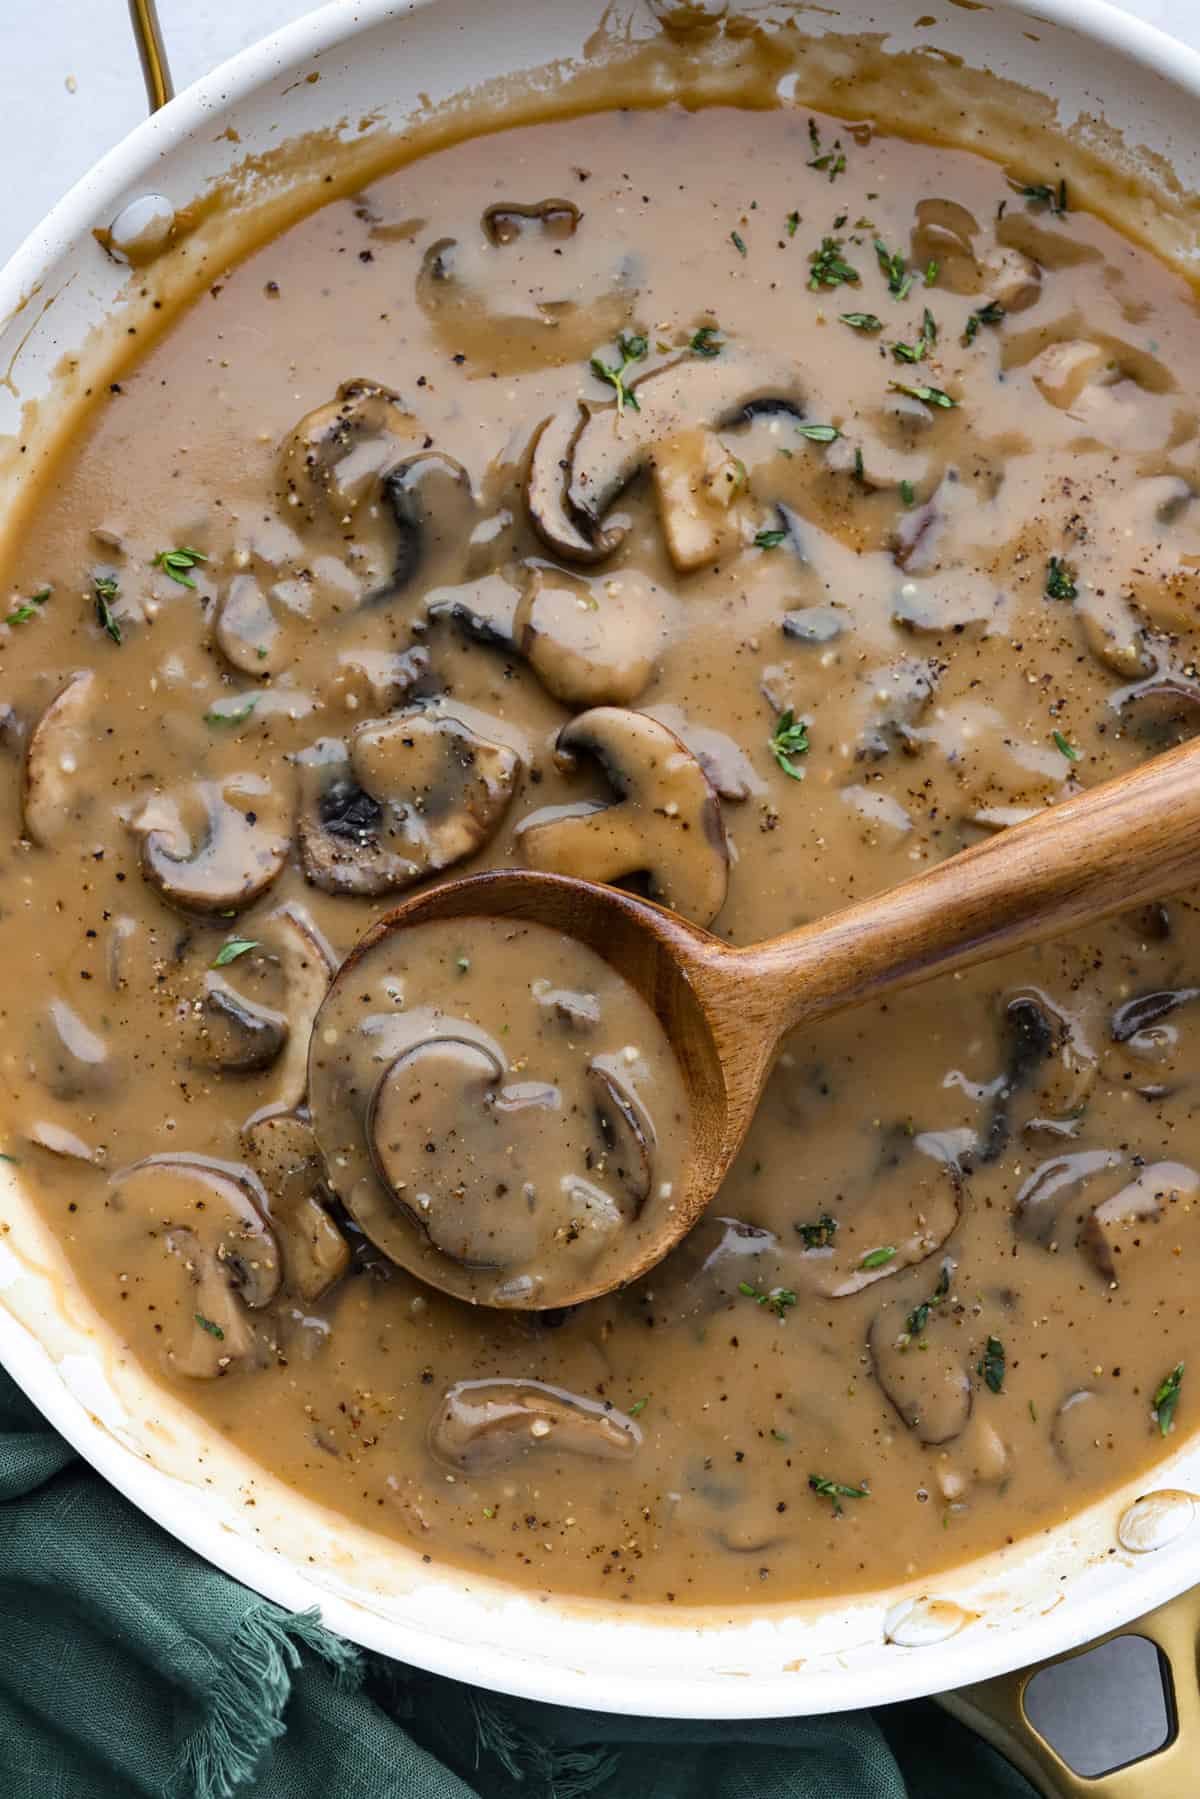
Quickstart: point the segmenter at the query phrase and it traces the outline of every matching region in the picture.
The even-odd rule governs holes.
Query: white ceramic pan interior
[[[318,1604],[329,1624],[363,1645],[456,1678],[551,1701],[663,1716],[746,1717],[822,1711],[924,1695],[1026,1664],[1104,1633],[1200,1581],[1200,1526],[1188,1489],[1200,1489],[1200,1443],[1184,1444],[1156,1474],[1162,1496],[1130,1515],[1134,1492],[1119,1493],[1052,1532],[927,1584],[899,1569],[894,1588],[846,1603],[721,1615],[540,1601],[434,1565],[293,1497],[216,1441],[106,1340],[7,1167],[0,1197],[0,1359],[51,1421],[127,1497],[185,1543],[241,1581],[292,1608]],[[187,91],[118,146],[55,208],[0,277],[0,524],[15,517],[27,488],[114,331],[124,330],[130,275],[102,255],[90,233],[148,190],[182,208],[231,176],[241,209],[310,191],[336,137],[350,156],[375,155],[385,134],[437,121],[438,109],[468,89],[529,70],[524,103],[549,104],[560,85],[607,57],[635,59],[660,30],[648,0],[532,0],[497,8],[492,0],[341,0],[241,55]],[[956,59],[1047,96],[1046,121],[1093,144],[1111,127],[1130,170],[1162,183],[1164,160],[1186,191],[1200,189],[1200,58],[1097,0],[971,8],[948,1],[845,0],[820,7],[754,6],[754,19],[825,40],[866,32],[885,53],[919,52],[911,67],[951,84]],[[219,269],[226,220],[220,213],[154,270],[164,284],[194,280],[205,243]],[[838,43],[828,56],[854,98],[854,60]],[[805,98],[804,60],[784,81],[785,96]],[[281,143],[318,132],[304,157],[280,155]],[[731,40],[717,32],[705,53],[728,64]],[[1176,194],[1177,238],[1181,242],[1190,209]]]

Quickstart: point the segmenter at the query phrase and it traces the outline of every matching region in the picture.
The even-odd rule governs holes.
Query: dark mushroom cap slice
[[[597,1058],[588,1067],[588,1079],[594,1093],[597,1124],[601,1141],[601,1152],[592,1171],[595,1180],[606,1189],[615,1188],[623,1211],[635,1217],[649,1196],[653,1163],[654,1129],[647,1112],[613,1058]]]
[[[262,1072],[279,1058],[289,1037],[288,1020],[284,1015],[247,997],[219,974],[210,973],[206,978],[206,989],[197,1020],[200,1041],[199,1058],[203,1066],[232,1073]]]
[[[307,1305],[319,1299],[349,1270],[350,1247],[321,1200],[326,1195],[324,1162],[310,1123],[294,1114],[278,1113],[251,1122],[242,1133],[245,1156],[269,1196],[271,1218],[282,1254],[286,1286]]]
[[[1183,1163],[1161,1161],[1143,1168],[1131,1181],[1092,1209],[1078,1237],[1079,1248],[1109,1285],[1117,1285],[1120,1273],[1128,1272],[1130,1254],[1145,1247],[1151,1234],[1149,1228],[1163,1219],[1169,1205],[1184,1197],[1192,1201],[1200,1190],[1200,1175]]]
[[[479,510],[468,472],[453,458],[438,451],[425,451],[399,460],[383,477],[383,495],[398,529],[399,541],[390,582],[367,597],[363,604],[371,605],[388,600],[409,588],[420,572],[427,582],[437,579],[438,566],[460,555],[477,522]]]
[[[434,707],[415,709],[361,725],[346,746],[320,744],[301,758],[301,804],[297,832],[302,865],[308,881],[328,892],[373,895],[402,889],[477,852],[497,830],[511,802],[520,765],[518,753],[504,742],[492,741],[452,711]]]
[[[667,727],[645,714],[603,706],[579,715],[560,731],[557,748],[567,756],[591,755],[600,763],[616,796],[614,804],[553,808],[533,814],[519,827],[519,848],[532,867],[610,884],[644,875],[656,900],[698,923],[708,925],[723,906],[728,880],[728,852],[718,799],[699,761]]]
[[[516,646],[548,693],[568,707],[630,706],[651,682],[665,638],[664,598],[651,580],[633,569],[587,580],[536,566],[529,571],[525,589],[517,607],[512,628]]]
[[[29,737],[25,755],[22,801],[25,834],[42,847],[51,847],[66,837],[78,822],[81,803],[87,804],[77,777],[89,767],[88,746],[91,733],[91,715],[99,693],[98,679],[92,670],[75,671],[44,711]]]
[[[568,561],[585,564],[600,562],[610,556],[622,543],[627,532],[618,524],[597,532],[589,521],[576,517],[567,503],[567,488],[574,445],[588,420],[583,405],[549,416],[536,430],[531,447],[525,486],[526,506],[531,523],[541,539],[554,552]]]
[[[366,378],[355,378],[340,384],[335,399],[307,414],[291,432],[283,447],[282,470],[285,488],[296,496],[311,518],[316,508],[328,509],[339,522],[375,493],[379,479],[417,434],[416,421],[392,388]]]
[[[114,1249],[135,1286],[145,1285],[154,1297],[165,1365],[171,1373],[209,1379],[233,1371],[255,1358],[255,1333],[248,1313],[268,1305],[280,1289],[281,1271],[277,1242],[266,1220],[266,1196],[249,1171],[204,1157],[180,1154],[150,1157],[112,1175],[106,1204],[111,1215]]]
[[[290,847],[290,837],[275,824],[282,808],[269,783],[256,775],[234,775],[220,781],[197,782],[192,797],[203,815],[203,828],[193,840],[177,816],[169,822],[151,805],[130,826],[141,838],[140,866],[146,879],[170,905],[186,912],[221,913],[241,911],[266,892],[282,872]]]
[[[535,1380],[480,1379],[460,1381],[448,1389],[429,1425],[429,1448],[439,1463],[467,1475],[481,1475],[509,1466],[536,1452],[543,1458],[565,1455],[603,1461],[629,1461],[641,1446],[642,1433],[636,1421],[616,1408]]]
[[[1099,1175],[1121,1166],[1126,1158],[1118,1152],[1100,1149],[1076,1151],[1055,1155],[1039,1163],[1022,1182],[1013,1203],[1013,1230],[1020,1237],[1048,1248],[1058,1235],[1060,1215],[1085,1191],[1087,1184]]]

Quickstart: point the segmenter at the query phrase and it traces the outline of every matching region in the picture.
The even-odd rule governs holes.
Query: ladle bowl
[[[682,1074],[690,1106],[691,1140],[685,1183],[630,1246],[630,1257],[589,1284],[585,1273],[568,1301],[576,1304],[638,1278],[665,1256],[705,1213],[746,1135],[781,1038],[801,1023],[1018,950],[1200,882],[1200,738],[933,866],[907,882],[767,942],[740,949],[657,905],[618,889],[557,875],[518,870],[485,872],[422,891],[376,923],[351,952],[334,985],[353,978],[358,961],[383,940],[412,926],[479,916],[535,924],[575,939],[605,959],[647,1002],[665,1029]],[[428,1256],[419,1228],[412,1226],[413,1273],[440,1286],[438,1259]],[[458,1291],[457,1265],[446,1259],[446,1291]],[[565,1303],[558,1287],[550,1305]]]

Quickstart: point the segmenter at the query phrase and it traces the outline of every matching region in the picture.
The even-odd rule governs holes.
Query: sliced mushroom
[[[655,585],[637,571],[624,571],[590,581],[544,568],[532,568],[512,625],[515,644],[548,692],[568,707],[629,706],[640,696],[653,677],[665,635],[663,602]]]
[[[141,872],[167,903],[179,909],[199,913],[229,913],[243,910],[264,894],[283,871],[291,840],[275,823],[280,807],[267,780],[245,773],[218,781],[198,781],[191,797],[202,813],[203,825],[194,835],[186,828],[177,808],[165,809],[153,802],[131,821],[131,827],[141,839]]]
[[[324,1191],[324,1163],[310,1124],[295,1115],[280,1113],[261,1119],[247,1127],[243,1137],[247,1160],[269,1195],[271,1218],[279,1239],[287,1285],[307,1305],[319,1300],[349,1269],[350,1248],[320,1199]]]
[[[1107,1462],[1112,1452],[1115,1420],[1110,1414],[1104,1398],[1093,1389],[1079,1388],[1068,1394],[1057,1408],[1050,1429],[1051,1444],[1064,1469],[1073,1476],[1086,1477]]]
[[[694,425],[654,444],[650,465],[666,549],[674,568],[682,574],[712,566],[744,544],[753,535],[745,466],[711,429]]]
[[[629,1461],[639,1449],[643,1437],[637,1421],[613,1407],[534,1380],[485,1379],[460,1381],[447,1391],[430,1423],[429,1447],[437,1462],[466,1475],[484,1475],[513,1464],[534,1452],[609,1461]]]
[[[637,404],[584,406],[581,420],[569,412],[544,425],[533,447],[527,484],[527,502],[533,523],[545,540],[567,559],[595,561],[617,549],[627,532],[619,524],[604,528],[605,515],[638,472],[650,463],[656,447],[700,426],[718,427],[744,423],[767,406],[782,407],[803,418],[803,400],[795,371],[788,365],[725,354],[715,358],[686,354],[645,374],[628,390]],[[691,527],[684,537],[681,523],[680,552],[692,541]],[[700,459],[707,466],[707,451]]]
[[[574,235],[582,215],[578,207],[568,199],[548,198],[532,204],[509,202],[494,203],[485,209],[481,221],[484,234],[493,247],[503,247],[518,240],[529,224],[536,223],[548,237],[563,240]]]
[[[868,1331],[868,1348],[875,1379],[903,1421],[923,1445],[945,1444],[960,1435],[970,1419],[973,1402],[967,1320],[961,1308],[949,1303],[929,1311],[926,1322],[917,1336],[908,1329],[909,1315],[901,1304],[893,1300],[878,1311]]]
[[[650,1193],[654,1128],[640,1100],[612,1059],[601,1058],[589,1064],[588,1079],[594,1093],[597,1122],[603,1149],[592,1171],[596,1179],[609,1189],[615,1187],[626,1214],[636,1216]]]
[[[850,626],[848,615],[834,605],[813,605],[788,611],[782,616],[781,627],[784,635],[798,642],[811,645],[825,645],[843,635]]]
[[[764,795],[768,786],[750,758],[733,737],[720,730],[692,723],[681,707],[671,705],[656,705],[647,709],[647,714],[667,727],[694,755],[721,801],[742,802],[752,795]]]
[[[1122,727],[1148,747],[1156,750],[1169,748],[1186,740],[1200,730],[1200,684],[1187,676],[1155,672],[1148,679],[1112,694],[1108,704],[1119,714]]]
[[[864,1172],[853,1185],[848,1184],[837,1206],[837,1230],[827,1242],[800,1250],[790,1248],[780,1266],[787,1287],[833,1300],[847,1297],[929,1259],[945,1245],[958,1223],[961,1206],[961,1174],[955,1163],[946,1159],[939,1144],[920,1138],[908,1139],[914,1153]]]
[[[1000,1081],[992,1096],[989,1113],[982,1135],[978,1160],[985,1163],[995,1161],[1004,1151],[1012,1132],[1012,1102],[1020,1091],[1030,1085],[1045,1061],[1061,1042],[1066,1026],[1062,1017],[1051,1009],[1040,995],[1018,995],[1007,1002],[1003,1016],[1004,1068]]]
[[[49,848],[64,840],[78,825],[82,807],[89,803],[76,777],[89,768],[88,748],[92,730],[91,713],[98,691],[97,678],[91,670],[81,670],[73,674],[44,712],[30,735],[26,751],[22,800],[25,832],[33,842]]]
[[[519,849],[533,867],[609,883],[645,876],[654,899],[701,924],[709,924],[724,903],[728,877],[728,851],[717,797],[700,764],[672,732],[645,714],[605,707],[582,713],[560,731],[557,748],[566,757],[592,755],[599,761],[617,797],[614,804],[585,803],[535,812],[520,824]]]
[[[1146,642],[1146,633],[1123,598],[1110,590],[1087,587],[1076,599],[1074,610],[1085,643],[1091,653],[1101,665],[1128,682],[1141,680],[1155,671],[1155,659]]]
[[[1086,388],[1104,377],[1106,371],[1112,372],[1112,362],[1110,350],[1102,344],[1084,340],[1068,340],[1050,344],[1029,363],[1028,371],[1041,396],[1058,409],[1069,410],[1077,405]]]
[[[402,889],[477,852],[499,827],[513,794],[521,759],[509,745],[486,738],[453,712],[432,708],[414,709],[362,725],[344,745],[326,740],[301,755],[301,808],[296,831],[305,878],[326,892],[371,895]]]
[[[1118,1259],[1141,1247],[1146,1226],[1159,1222],[1167,1205],[1184,1196],[1192,1199],[1200,1190],[1200,1176],[1183,1164],[1164,1161],[1147,1166],[1127,1185],[1094,1208],[1087,1218],[1078,1240],[1079,1247],[1106,1281],[1113,1285],[1118,1284]]]
[[[991,247],[979,261],[979,270],[982,290],[992,302],[1001,306],[1006,314],[1018,313],[1029,308],[1040,298],[1042,290],[1041,270],[1033,258],[1011,245],[998,244]]]
[[[194,1378],[210,1378],[229,1373],[255,1358],[255,1331],[248,1313],[266,1306],[276,1295],[281,1279],[278,1248],[265,1218],[265,1196],[252,1178],[227,1164],[181,1155],[152,1157],[113,1175],[107,1204],[113,1216],[114,1253],[132,1291],[144,1279],[153,1290],[165,1364],[169,1372]],[[175,1274],[169,1284],[163,1281],[164,1262]]]
[[[233,668],[252,676],[262,677],[278,673],[283,665],[280,628],[267,596],[255,575],[241,574],[233,578],[218,605],[214,619],[213,632],[217,646]]]
[[[523,591],[507,573],[494,572],[476,580],[432,589],[425,599],[426,616],[432,624],[444,619],[451,621],[465,639],[517,655],[517,617],[521,604]]]
[[[437,581],[439,565],[450,555],[460,554],[477,521],[478,507],[467,472],[458,461],[437,451],[428,451],[404,458],[384,475],[383,492],[401,536],[390,581],[363,603],[372,604],[408,589],[420,570],[427,581]]]
[[[312,517],[315,506],[327,507],[331,516],[342,523],[377,489],[377,482],[415,435],[415,421],[393,389],[362,377],[340,384],[336,398],[306,415],[285,442],[282,467],[285,485]]]
[[[260,1072],[278,1060],[289,1037],[288,1020],[281,1013],[252,1002],[217,974],[206,976],[206,990],[197,1018],[200,1058],[204,1066],[234,1074]]]
[[[114,1055],[107,1039],[93,1029],[65,999],[55,996],[33,1022],[33,1070],[41,1086],[57,1099],[68,1100],[101,1094],[111,1088],[116,1072]]]
[[[405,701],[434,697],[440,689],[440,682],[432,667],[429,651],[420,644],[402,652],[355,645],[339,651],[332,671],[321,693],[325,702],[347,712],[378,716],[390,711]]]
[[[1020,1185],[1013,1203],[1013,1228],[1017,1235],[1046,1247],[1050,1246],[1058,1234],[1060,1217],[1067,1206],[1074,1203],[1090,1181],[1100,1174],[1121,1166],[1125,1158],[1119,1152],[1104,1150],[1086,1150],[1053,1156],[1038,1164]]]
[[[264,922],[264,935],[279,955],[284,986],[284,1002],[289,1030],[277,1078],[267,1108],[289,1113],[301,1106],[306,1096],[309,1041],[314,1020],[338,965],[337,957],[308,911],[294,902],[286,902]]]

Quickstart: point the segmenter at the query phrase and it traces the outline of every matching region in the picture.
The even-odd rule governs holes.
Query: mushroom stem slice
[[[295,902],[287,902],[265,920],[264,931],[272,944],[278,948],[283,971],[288,1032],[275,1090],[263,1111],[294,1112],[306,1099],[309,1041],[315,1017],[338,966],[337,957],[309,913]]]
[[[601,1149],[592,1173],[602,1187],[615,1188],[623,1210],[636,1218],[649,1195],[652,1175],[653,1126],[637,1096],[610,1058],[598,1058],[589,1065],[588,1077],[595,1099],[596,1120]]]
[[[169,904],[184,911],[206,914],[242,911],[265,893],[283,871],[291,839],[272,824],[271,815],[278,809],[268,784],[258,776],[239,775],[221,782],[201,781],[194,789],[206,822],[198,843],[191,844],[181,827],[164,826],[150,807],[131,826],[141,837],[141,865],[144,876]]]
[[[595,1460],[628,1461],[636,1454],[643,1437],[637,1421],[616,1409],[535,1380],[482,1379],[461,1381],[449,1388],[430,1423],[429,1446],[433,1457],[443,1465],[468,1475],[483,1475],[520,1461],[533,1452],[553,1458],[566,1454]]]
[[[323,1204],[324,1162],[310,1123],[294,1115],[276,1114],[250,1124],[243,1135],[247,1159],[269,1195],[272,1221],[279,1237],[287,1286],[307,1305],[319,1299],[349,1270],[350,1248]]]
[[[728,878],[728,852],[718,799],[699,761],[667,727],[645,714],[603,706],[579,715],[560,731],[557,748],[564,756],[591,755],[600,763],[616,795],[615,804],[543,809],[521,823],[518,838],[521,851],[532,867],[609,883],[645,875],[656,900],[698,923],[708,925],[724,903]]]

